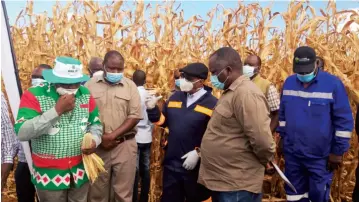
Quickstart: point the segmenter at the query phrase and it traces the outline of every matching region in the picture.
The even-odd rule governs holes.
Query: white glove
[[[148,96],[145,101],[145,106],[146,104],[147,109],[154,109],[156,107],[158,100],[159,100],[163,97],[161,96],[159,96],[157,97],[153,95],[149,96]]]
[[[193,170],[196,166],[198,162],[200,157],[198,155],[196,150],[194,150],[189,152],[180,159],[186,159],[183,164],[182,166],[187,170]]]

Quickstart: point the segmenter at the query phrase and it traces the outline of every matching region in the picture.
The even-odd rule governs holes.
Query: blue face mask
[[[111,73],[106,71],[106,80],[112,83],[117,83],[121,81],[123,77],[123,73]]]
[[[223,90],[224,88],[224,83],[222,83],[218,80],[218,76],[216,75],[212,75],[210,78],[212,86],[214,86],[216,88],[220,90]]]
[[[123,73],[112,73],[107,71],[106,67],[104,67],[104,69],[106,72],[106,80],[112,83],[117,83],[121,81],[123,77]]]
[[[178,87],[180,87],[180,79],[175,79],[175,85]]]
[[[302,82],[304,83],[308,83],[312,81],[315,77],[314,70],[313,72],[308,74],[304,75],[297,74],[297,78]]]
[[[213,86],[218,89],[221,90],[225,89],[224,88],[224,85],[228,78],[227,76],[227,78],[223,83],[219,81],[218,77],[224,70],[224,69],[217,75],[212,75],[210,78],[212,86]]]

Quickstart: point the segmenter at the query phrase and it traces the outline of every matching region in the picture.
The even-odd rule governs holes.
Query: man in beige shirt
[[[235,202],[260,202],[265,166],[272,158],[275,151],[275,144],[271,133],[269,111],[265,96],[257,86],[247,78],[243,76],[241,59],[238,53],[232,48],[226,47],[218,50],[211,55],[209,59],[209,69],[212,75],[211,82],[214,87],[225,90],[224,91],[215,108],[202,141],[201,148],[201,163],[199,175],[199,182],[212,191],[212,200],[216,202],[232,201]]]
[[[135,138],[137,124],[142,118],[140,95],[134,82],[128,79],[123,76],[124,68],[124,59],[120,53],[116,51],[110,51],[105,55],[104,62],[104,74],[95,76],[86,84],[99,107],[101,121],[104,123],[104,133],[101,144],[96,153],[103,159],[107,173],[102,173],[91,187],[89,193],[89,202],[106,202],[111,201],[132,202],[133,187],[135,178],[137,150],[137,144]]]
[[[103,60],[101,58],[97,57],[92,57],[90,60],[89,64],[88,65],[88,70],[90,74],[91,79],[94,76],[103,74]]]

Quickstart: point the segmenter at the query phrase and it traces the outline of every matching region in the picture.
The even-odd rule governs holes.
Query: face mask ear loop
[[[202,80],[203,79],[199,79],[191,84],[193,84],[193,85],[198,82]],[[194,90],[196,91],[194,92],[198,92],[201,88],[198,88]]]
[[[227,77],[223,83],[225,86],[225,84],[229,78],[229,75],[227,75]],[[229,68],[231,68],[232,70],[232,68],[228,66],[224,69]],[[222,72],[224,70],[223,68]]]

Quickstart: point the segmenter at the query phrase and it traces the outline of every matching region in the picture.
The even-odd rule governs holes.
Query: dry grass
[[[31,70],[37,65],[41,63],[51,64],[56,56],[67,55],[80,59],[86,66],[91,56],[98,56],[103,57],[106,51],[113,49],[118,50],[123,54],[126,60],[126,72],[128,77],[134,70],[139,68],[145,70],[149,74],[148,81],[148,87],[157,88],[165,97],[173,85],[172,75],[174,69],[182,66],[189,62],[199,61],[207,63],[209,54],[218,48],[225,46],[230,46],[237,50],[243,58],[250,53],[255,53],[260,55],[263,61],[262,74],[274,83],[279,88],[286,77],[292,73],[292,62],[293,52],[297,46],[306,44],[315,48],[319,56],[323,57],[326,63],[325,70],[338,76],[345,84],[353,105],[354,101],[359,102],[359,33],[349,32],[349,24],[345,25],[341,32],[337,32],[337,28],[341,21],[341,14],[345,12],[351,12],[351,23],[359,23],[359,14],[353,11],[344,11],[338,12],[334,2],[328,3],[328,8],[317,13],[309,4],[302,2],[294,2],[290,3],[286,12],[282,13],[272,13],[270,8],[263,8],[254,3],[247,6],[240,4],[236,8],[224,9],[219,6],[209,11],[207,20],[199,16],[194,16],[188,19],[184,19],[184,11],[174,7],[174,3],[163,3],[155,7],[139,2],[133,3],[117,1],[111,5],[102,7],[94,2],[84,2],[68,3],[64,8],[57,4],[53,8],[53,17],[49,18],[46,14],[35,15],[32,11],[33,4],[30,2],[27,7],[18,17],[18,22],[27,22],[26,26],[20,26],[17,22],[12,29],[15,50],[21,78],[24,90],[29,87]],[[343,168],[336,175],[331,196],[334,201],[348,201],[353,187],[354,169],[357,163],[357,137],[352,139],[352,147],[346,156]],[[161,152],[153,151],[152,178],[151,201],[157,201],[160,191],[159,178],[161,169],[159,163]],[[271,197],[283,197],[282,186],[273,184],[270,190]],[[285,28],[281,30],[270,25],[275,18],[282,18],[285,22]],[[212,20],[217,17],[224,23],[220,29],[212,29]],[[134,11],[124,9],[122,4],[135,4]],[[103,36],[97,36],[97,27],[100,23],[103,27]],[[73,14],[67,17],[70,10]],[[215,92],[218,97],[220,92]]]

